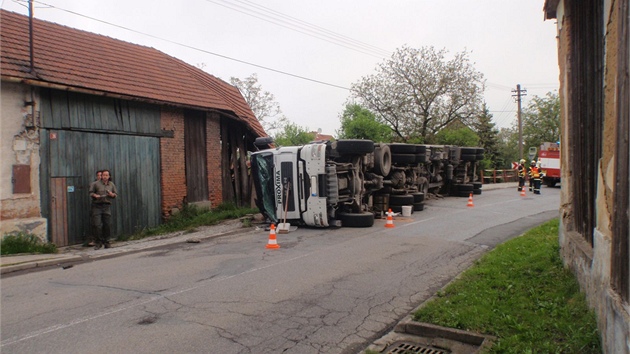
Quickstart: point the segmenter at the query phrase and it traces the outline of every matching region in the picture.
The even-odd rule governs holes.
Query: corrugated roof
[[[29,20],[26,16],[0,9],[1,57],[0,69],[2,77],[26,80],[81,89],[125,96],[135,99],[141,99],[204,109],[216,109],[230,112],[239,120],[247,124],[255,135],[266,137],[266,133],[237,88],[195,67],[155,49],[72,28],[34,18],[34,60],[35,76],[30,73]]]

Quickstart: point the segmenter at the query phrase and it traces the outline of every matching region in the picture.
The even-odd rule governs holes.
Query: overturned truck
[[[412,210],[423,211],[425,197],[430,194],[444,194],[464,197],[481,193],[481,184],[479,180],[478,161],[483,159],[483,148],[440,145],[403,144],[396,143],[388,144],[359,139],[314,142],[301,146],[270,148],[251,153],[251,170],[256,192],[256,203],[261,212],[273,223],[284,222],[319,227],[337,226],[356,227],[369,227],[389,209],[400,212],[403,206],[412,206]],[[257,138],[255,145],[268,147],[272,141],[268,138]]]

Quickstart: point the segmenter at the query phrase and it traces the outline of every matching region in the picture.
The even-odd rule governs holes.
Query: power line
[[[346,90],[351,90],[346,87],[317,80],[275,69],[245,61],[209,51],[170,40],[146,33],[106,21],[95,18],[73,11],[61,8],[38,1],[33,1],[43,5],[78,16],[82,17],[105,24],[139,34],[163,41],[183,47],[204,53],[230,60],[262,69],[278,73],[300,79]]]
[[[388,56],[392,53],[386,50],[366,43],[299,19],[247,0],[204,0],[244,14],[307,35],[353,50],[366,54],[378,57]],[[241,4],[233,3],[235,1]]]

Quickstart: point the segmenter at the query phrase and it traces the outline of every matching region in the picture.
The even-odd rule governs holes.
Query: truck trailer
[[[424,198],[430,194],[446,194],[465,197],[481,193],[478,162],[483,159],[483,148],[440,145],[374,143],[370,140],[358,139],[342,139],[335,141],[317,141],[301,146],[268,148],[252,153],[250,157],[251,171],[256,192],[256,203],[260,211],[273,223],[283,222],[316,227],[340,226],[353,227],[369,227],[373,225],[375,218],[381,217],[390,209],[399,212],[403,206],[410,206],[416,211],[424,210]],[[273,141],[268,138],[257,138],[255,145],[270,147]]]

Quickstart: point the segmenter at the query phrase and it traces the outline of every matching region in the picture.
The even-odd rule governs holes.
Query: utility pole
[[[517,83],[516,90],[512,90],[513,94],[512,96],[517,98],[518,109],[517,110],[518,127],[519,131],[519,159],[523,159],[523,135],[522,130],[521,107],[522,102],[521,97],[526,95],[527,90],[521,89],[521,85]]]

